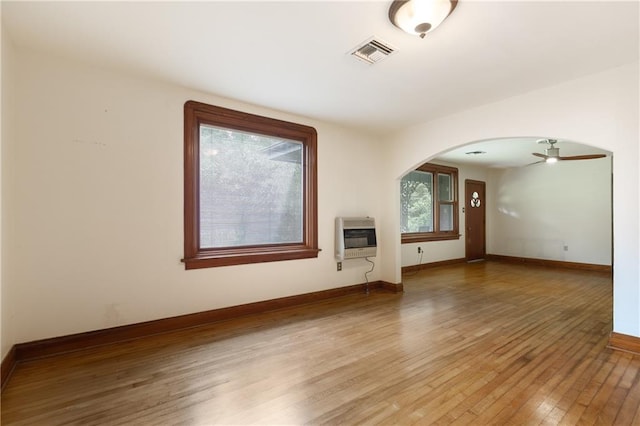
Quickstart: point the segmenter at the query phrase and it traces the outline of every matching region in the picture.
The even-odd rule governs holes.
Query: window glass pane
[[[405,233],[412,232],[433,232],[433,201],[432,197],[433,179],[432,173],[418,171],[414,171],[407,174],[401,181],[401,232]]]
[[[439,215],[439,224],[440,226],[439,231],[453,231],[453,205],[449,204],[440,204]]]
[[[453,201],[453,181],[450,174],[446,174],[438,173],[438,185],[439,201]]]
[[[302,163],[303,143],[295,141],[206,125],[201,125],[200,130],[200,174],[199,178],[200,192],[200,248],[232,247],[284,243],[300,243],[303,238],[303,188]]]

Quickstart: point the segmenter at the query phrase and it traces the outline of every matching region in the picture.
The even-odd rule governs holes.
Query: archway
[[[539,163],[540,158],[532,155],[542,150],[538,142],[541,138],[524,137],[494,139],[472,142],[437,155],[428,162],[455,167],[458,172],[459,240],[404,242],[401,249],[401,268],[414,270],[424,264],[461,261],[465,259],[464,241],[466,234],[467,207],[464,202],[464,182],[469,179],[487,183],[486,215],[487,256],[600,270],[612,270],[612,204],[611,181],[612,169],[611,152],[572,141],[560,141],[562,158],[580,158],[580,161],[564,161],[554,164]],[[586,155],[601,155],[607,157],[584,159]]]
[[[640,338],[640,267],[637,262],[640,257],[640,175],[638,170],[640,114],[638,88],[639,65],[635,63],[532,92],[407,128],[389,138],[385,161],[385,177],[381,183],[381,208],[384,225],[382,242],[386,248],[382,270],[382,280],[401,283],[401,247],[398,229],[400,221],[397,202],[399,195],[398,182],[401,176],[422,162],[468,142],[518,135],[552,135],[572,141],[588,141],[589,145],[613,152],[613,169],[615,173],[613,184],[613,198],[614,332]]]

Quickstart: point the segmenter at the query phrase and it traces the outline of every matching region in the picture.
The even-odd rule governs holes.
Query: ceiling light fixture
[[[559,148],[555,147],[554,144],[557,143],[557,140],[549,139],[549,140],[544,141],[550,145],[550,147],[545,149],[545,154],[547,157],[545,160],[546,163],[554,163],[558,161],[559,155]]]
[[[433,30],[444,21],[444,20],[455,8],[457,4],[457,0],[394,0],[389,9],[389,19],[395,26],[410,34],[419,36],[423,39],[427,33]]]

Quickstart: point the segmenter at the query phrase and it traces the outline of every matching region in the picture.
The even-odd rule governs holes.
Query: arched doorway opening
[[[484,230],[487,256],[572,267],[611,271],[613,262],[612,201],[612,152],[561,138],[556,145],[563,160],[551,165],[541,160],[549,144],[541,143],[542,137],[518,137],[489,139],[469,143],[439,154],[424,162],[456,168],[458,181],[456,198],[459,218],[459,238],[444,240],[417,239],[410,241],[404,238],[401,247],[401,266],[403,271],[416,270],[424,265],[478,259],[469,257],[469,234],[474,230],[469,225],[468,217],[477,204],[486,208],[486,222]],[[479,182],[486,185],[486,200],[465,200],[465,182]],[[437,194],[433,194],[434,202],[423,203],[437,209]]]

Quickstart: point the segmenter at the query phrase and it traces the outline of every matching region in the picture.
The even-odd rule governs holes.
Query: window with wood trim
[[[401,181],[401,225],[402,243],[419,242],[436,240],[459,239],[458,216],[458,168],[426,163],[404,176]]]
[[[192,101],[187,101],[184,108],[184,262],[187,269],[287,260],[317,257],[317,187],[316,150],[317,134],[314,128]]]

